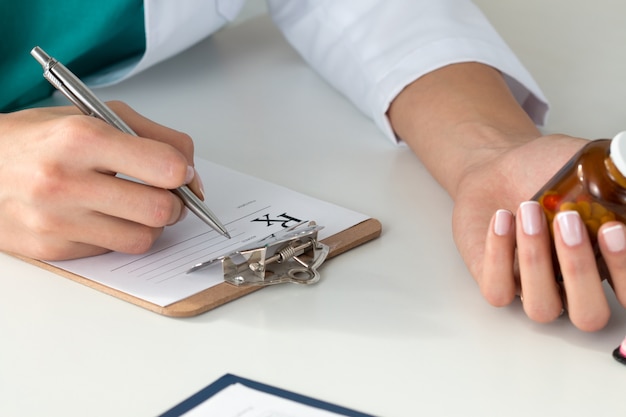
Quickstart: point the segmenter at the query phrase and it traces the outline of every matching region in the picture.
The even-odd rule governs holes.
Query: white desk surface
[[[192,134],[200,156],[379,218],[385,228],[380,238],[324,264],[321,283],[311,287],[283,286],[267,288],[195,318],[175,319],[160,316],[10,257],[0,254],[0,416],[156,416],[228,372],[380,416],[527,416],[531,415],[614,416],[623,408],[623,387],[626,369],[610,356],[626,333],[626,313],[612,301],[614,314],[607,328],[594,334],[579,332],[564,318],[547,325],[534,324],[525,317],[519,303],[497,310],[483,301],[452,242],[450,223],[452,203],[409,150],[388,144],[373,124],[321,80],[292,51],[264,15],[221,32],[179,56],[119,86],[98,91],[104,99],[123,99],[151,118]],[[581,58],[575,74],[559,77],[559,66],[577,59],[571,43],[609,32],[616,48],[626,29],[605,28],[602,34],[573,32],[567,48],[549,38],[535,57],[532,45],[514,37],[515,24],[504,31],[542,84],[546,86],[555,108],[548,130],[571,124],[570,133],[601,137],[625,127],[618,74],[605,75],[593,60]],[[499,14],[505,7],[492,3],[490,13]],[[556,56],[553,68],[545,60],[547,55]],[[617,67],[624,69],[624,46]],[[578,82],[570,88],[569,82],[578,73]],[[594,58],[603,52],[594,47]]]

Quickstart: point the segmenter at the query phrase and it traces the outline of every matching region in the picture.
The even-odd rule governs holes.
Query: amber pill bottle
[[[620,132],[612,140],[604,139],[591,141],[569,160],[567,164],[550,180],[543,187],[533,198],[541,204],[550,225],[556,214],[561,211],[574,210],[578,212],[586,226],[591,240],[595,246],[597,239],[597,232],[601,225],[612,220],[626,221],[626,132]]]

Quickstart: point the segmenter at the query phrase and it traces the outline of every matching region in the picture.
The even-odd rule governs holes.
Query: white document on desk
[[[227,228],[232,238],[228,239],[220,235],[191,213],[182,221],[166,229],[150,251],[141,255],[131,255],[114,252],[94,257],[50,263],[55,266],[160,306],[164,307],[218,284],[223,281],[222,269],[219,262],[209,268],[189,274],[187,270],[198,263],[226,255],[247,244],[261,239],[286,227],[293,226],[299,222],[313,220],[325,228],[318,233],[319,239],[336,234],[368,219],[365,215],[340,207],[204,160],[196,160],[196,167],[205,185],[207,193],[207,204]]]

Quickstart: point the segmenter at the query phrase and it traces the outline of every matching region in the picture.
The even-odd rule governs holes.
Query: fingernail
[[[503,236],[509,233],[511,229],[512,221],[512,214],[510,211],[501,209],[496,212],[494,222],[494,233],[499,236]]]
[[[538,202],[532,201],[522,202],[520,206],[521,213],[522,227],[525,234],[530,235],[535,235],[541,231],[543,220],[542,214],[543,215],[541,207]]]
[[[197,181],[199,190],[201,194],[200,198],[203,200],[205,199],[205,192],[203,183],[200,175],[197,175]]]
[[[194,167],[190,166],[188,166],[187,169],[185,181],[185,184],[189,184],[193,179],[195,175],[195,171]]]
[[[562,212],[559,212],[554,219],[558,222],[559,229],[563,242],[568,246],[574,246],[580,244],[583,238],[583,225],[579,213],[576,211],[566,211]]]
[[[620,252],[626,248],[626,239],[622,225],[619,224],[602,229],[602,234],[607,247],[611,252]]]

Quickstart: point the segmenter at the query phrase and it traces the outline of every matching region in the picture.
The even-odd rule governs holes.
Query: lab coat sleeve
[[[402,89],[421,76],[452,63],[479,62],[492,66],[502,72],[514,96],[536,124],[544,124],[548,108],[545,97],[532,77],[474,4],[468,0],[268,0],[268,8],[272,18],[288,40],[309,64],[375,122],[390,139],[397,141],[386,115],[389,105]]]
[[[179,53],[212,34],[233,20],[245,4],[245,0],[144,0],[146,43],[146,48],[143,54],[102,70],[86,79],[87,84],[95,87],[111,85],[133,76]]]

